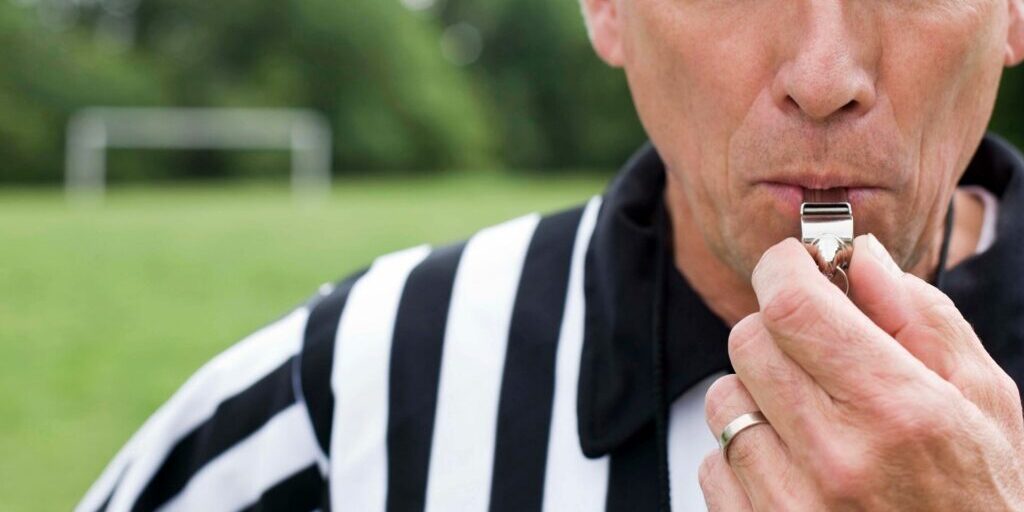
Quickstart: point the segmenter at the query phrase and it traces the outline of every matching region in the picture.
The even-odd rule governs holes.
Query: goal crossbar
[[[291,151],[291,184],[296,195],[306,197],[327,195],[331,178],[332,137],[328,122],[320,113],[306,109],[179,108],[90,107],[79,111],[72,116],[67,125],[65,187],[69,199],[95,202],[104,196],[106,177],[106,151],[112,148],[167,149],[286,149]]]

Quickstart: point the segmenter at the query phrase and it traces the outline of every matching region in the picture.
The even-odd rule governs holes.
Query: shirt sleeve
[[[288,510],[313,510],[323,495],[326,461],[319,447],[302,396],[298,380],[304,334],[310,307],[302,307],[245,339],[205,365],[149,419],[116,456],[76,508],[79,512],[142,510],[243,510],[253,508],[274,509],[274,503],[286,504]]]

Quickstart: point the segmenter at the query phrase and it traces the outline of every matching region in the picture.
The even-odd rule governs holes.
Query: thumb
[[[895,335],[910,321],[911,313],[907,307],[906,290],[903,282],[905,274],[873,234],[858,236],[854,241],[854,248],[848,273],[850,282],[850,299],[877,325],[891,335]]]
[[[953,380],[957,371],[962,370],[965,360],[987,359],[987,355],[970,326],[950,299],[939,290],[913,275],[902,271],[885,248],[873,234],[856,237],[849,272],[851,301],[867,316],[926,366],[947,381]]]

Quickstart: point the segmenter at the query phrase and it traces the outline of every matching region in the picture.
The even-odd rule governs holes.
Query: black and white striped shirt
[[[78,511],[121,510],[550,511],[655,510],[670,499],[675,510],[704,509],[696,475],[700,459],[716,445],[703,420],[703,392],[716,376],[730,369],[725,349],[728,328],[712,314],[663,256],[668,250],[663,204],[664,168],[656,152],[648,146],[632,159],[606,193],[579,208],[547,216],[529,215],[481,231],[462,244],[438,248],[422,246],[382,256],[366,270],[324,289],[309,303],[249,337],[205,365],[132,437],[80,503]],[[1024,294],[990,272],[1024,262],[1018,237],[1001,236],[980,264],[947,272],[944,286],[974,325],[994,356],[1017,378],[1024,374]],[[1002,211],[1022,207],[1024,172],[1016,153],[997,140],[986,140],[973,167],[980,183],[1001,196]],[[996,292],[1000,300],[978,309],[976,297]],[[1019,214],[998,228],[1011,233],[1022,228]]]

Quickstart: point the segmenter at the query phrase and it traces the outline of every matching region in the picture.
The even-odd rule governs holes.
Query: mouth
[[[775,181],[766,181],[757,183],[758,188],[763,188],[775,199],[780,210],[788,216],[798,216],[800,207],[807,197],[817,202],[834,202],[841,201],[845,197],[855,212],[858,211],[858,205],[866,204],[879,195],[884,191],[883,187],[854,184],[847,186],[824,186],[817,184],[807,186],[797,183],[791,183]]]

